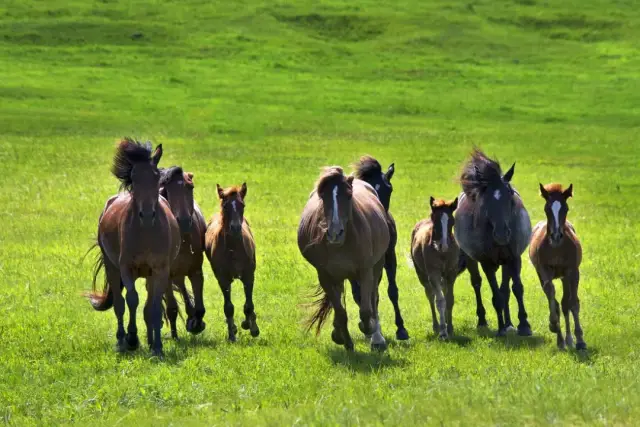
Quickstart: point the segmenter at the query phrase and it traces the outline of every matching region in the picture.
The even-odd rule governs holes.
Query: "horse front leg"
[[[194,301],[194,315],[187,322],[187,330],[193,334],[198,334],[204,331],[206,327],[206,324],[203,319],[206,311],[204,306],[203,295],[204,280],[202,268],[201,267],[188,275],[188,276],[192,286]],[[201,260],[199,265],[202,264]]]
[[[477,325],[478,328],[486,328],[488,325],[486,318],[486,311],[483,304],[481,292],[482,278],[479,271],[478,262],[470,258],[465,254],[462,251],[460,255],[466,257],[466,267],[469,272],[472,286],[474,290],[476,301],[476,312],[478,320]]]
[[[318,271],[318,277],[320,284],[334,311],[333,330],[331,336],[333,342],[338,345],[343,345],[348,352],[354,351],[354,344],[350,336],[348,329],[348,320],[346,308],[342,304],[342,293],[344,290],[344,283],[336,280],[327,273],[323,271]]]
[[[384,267],[388,281],[388,286],[387,290],[388,296],[394,308],[395,322],[397,330],[396,333],[396,339],[401,340],[409,340],[409,335],[404,325],[404,321],[399,306],[399,296],[398,287],[396,282],[397,264],[397,260],[395,252],[395,245],[389,247],[385,255],[385,260]]]
[[[375,351],[382,351],[386,350],[387,346],[386,340],[382,334],[379,313],[379,284],[382,278],[383,262],[382,262],[374,268],[374,286],[372,290],[372,304],[373,316],[375,320],[375,329],[371,339],[371,349]]]
[[[125,266],[121,266],[120,271],[122,281],[122,285],[127,289],[126,297],[126,301],[129,312],[129,320],[126,337],[124,334],[124,330],[119,328],[117,336],[118,336],[118,342],[124,344],[128,350],[134,350],[139,347],[139,343],[136,319],[136,314],[139,303],[139,297],[135,287],[135,280],[133,275],[129,268]],[[124,300],[121,294],[121,288],[117,292],[114,290],[114,309],[119,310],[116,307],[116,301],[121,308],[122,314],[124,311]]]
[[[178,314],[178,304],[173,291],[173,290],[170,284],[166,290],[164,295],[166,306],[167,313],[167,317],[169,321],[171,331],[171,335],[174,340],[178,340],[179,339],[177,331],[177,323],[176,325]]]
[[[151,304],[150,309],[152,332],[153,330],[151,351],[153,356],[162,357],[163,355],[163,347],[162,343],[161,332],[163,321],[163,313],[162,300],[170,285],[169,267],[166,267],[152,272],[152,276],[150,278],[150,287],[149,285]]]
[[[498,327],[497,336],[502,336],[506,335],[506,330],[503,317],[504,305],[503,306],[502,296],[496,278],[497,265],[488,263],[482,263],[483,270],[489,282],[492,292],[492,302],[497,315]]]
[[[528,315],[525,308],[523,295],[524,291],[523,285],[521,279],[521,259],[518,255],[512,262],[508,264],[508,271],[513,281],[513,292],[518,304],[518,316],[519,320],[518,331],[518,335],[523,336],[532,336],[532,331],[528,319]],[[507,266],[503,266],[504,269]]]
[[[245,296],[244,312],[245,316],[245,320],[241,322],[241,327],[245,330],[249,330],[252,337],[258,337],[260,333],[257,323],[253,300],[253,289],[255,276],[253,270],[245,274],[241,279],[243,285]]]

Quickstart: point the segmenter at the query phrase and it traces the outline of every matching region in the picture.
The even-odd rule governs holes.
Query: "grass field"
[[[640,9],[632,0],[444,0],[260,2],[158,1],[5,0],[0,6],[0,222],[0,420],[12,425],[295,425],[633,425],[640,417],[639,241],[640,78]],[[227,343],[221,295],[209,266],[205,265],[206,332],[191,338],[180,324],[181,342],[165,341],[166,360],[152,360],[146,347],[125,357],[115,353],[115,315],[94,312],[81,293],[90,289],[91,264],[80,260],[92,242],[104,201],[118,189],[109,169],[115,141],[126,134],[164,144],[163,166],[178,164],[195,173],[196,199],[209,216],[217,209],[215,185],[248,184],[246,215],[251,222],[259,249],[255,301],[262,334],[257,340],[242,332],[236,344]],[[523,259],[525,298],[535,336],[500,339],[477,332],[473,292],[466,273],[457,280],[454,324],[459,338],[445,344],[433,338],[427,301],[416,276],[406,261],[412,225],[428,214],[429,195],[451,198],[460,191],[455,176],[474,143],[507,164],[517,161],[514,184],[522,194],[534,223],[543,218],[543,204],[538,195],[538,182],[574,183],[570,217],[585,245],[580,289],[587,353],[559,352],[548,328],[548,306],[529,260]],[[398,223],[400,302],[411,338],[408,344],[395,342],[391,305],[385,295],[381,301],[383,330],[391,345],[386,355],[372,354],[357,328],[357,309],[348,294],[350,329],[356,340],[356,353],[350,356],[331,342],[328,328],[317,338],[302,328],[316,275],[297,250],[297,220],[322,165],[348,165],[365,152],[396,166],[391,209]],[[484,299],[492,329],[497,325],[485,280]],[[236,284],[233,297],[237,315],[245,298]]]

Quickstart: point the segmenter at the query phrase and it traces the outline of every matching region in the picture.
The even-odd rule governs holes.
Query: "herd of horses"
[[[146,278],[147,296],[143,312],[147,331],[147,342],[154,356],[163,355],[161,333],[164,318],[170,324],[172,338],[178,339],[176,324],[179,311],[174,291],[181,293],[185,306],[187,331],[195,335],[205,330],[203,292],[203,262],[206,255],[223,295],[229,342],[236,340],[237,329],[231,297],[231,283],[238,278],[243,284],[245,296],[243,328],[256,338],[260,334],[253,301],[253,290],[256,265],[255,242],[244,212],[247,184],[225,188],[216,185],[221,209],[207,222],[193,195],[193,174],[178,167],[158,168],[163,148],[124,137],[117,145],[111,172],[120,182],[122,190],[107,201],[99,219],[96,244],[99,251],[93,274],[93,290],[88,296],[95,311],[114,310],[117,320],[117,350],[122,352],[139,348],[136,313],[139,302],[135,279]],[[417,223],[411,235],[411,257],[419,280],[424,288],[431,310],[434,333],[444,340],[453,335],[454,282],[461,273],[468,270],[476,296],[478,327],[487,327],[486,314],[481,295],[481,267],[491,287],[500,337],[513,328],[509,308],[511,288],[518,303],[518,335],[527,336],[532,333],[524,303],[521,276],[521,254],[527,249],[549,303],[549,330],[557,334],[558,348],[574,345],[570,322],[573,315],[577,350],[586,349],[579,317],[578,283],[582,253],[580,242],[571,223],[566,218],[573,185],[564,190],[560,184],[539,185],[547,219],[533,228],[521,197],[512,184],[515,164],[503,175],[500,164],[474,148],[459,177],[463,192],[451,202],[430,197],[431,215]],[[380,281],[386,269],[389,297],[395,310],[396,339],[409,339],[398,303],[396,244],[398,231],[390,209],[394,163],[385,172],[376,158],[364,156],[354,165],[354,172],[348,176],[340,166],[325,167],[302,212],[297,235],[298,247],[304,259],[316,269],[319,284],[315,309],[307,327],[319,331],[333,309],[332,341],[350,351],[355,347],[348,329],[344,284],[348,279],[360,315],[359,330],[369,339],[372,350],[383,350],[387,347],[378,315]],[[556,300],[553,280],[560,278],[564,288],[561,306]],[[96,289],[100,270],[106,272],[103,289]],[[130,313],[126,333],[124,324],[125,303]],[[565,319],[565,336],[560,325],[560,306]],[[502,280],[499,287],[496,274],[502,266]],[[191,292],[186,288],[186,277],[191,283]]]

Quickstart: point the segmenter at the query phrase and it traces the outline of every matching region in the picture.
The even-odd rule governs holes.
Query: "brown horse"
[[[140,143],[126,137],[118,144],[111,172],[120,180],[122,188],[128,193],[112,199],[100,219],[98,230],[97,244],[101,250],[94,275],[93,291],[91,301],[93,308],[100,310],[109,303],[104,301],[111,297],[117,320],[117,350],[136,349],[139,345],[136,322],[136,312],[139,300],[134,281],[140,277],[146,277],[148,296],[144,311],[148,342],[154,355],[162,356],[161,328],[162,324],[162,298],[168,288],[171,264],[180,249],[180,230],[167,202],[159,196],[159,172],[157,166],[162,154],[161,144],[152,154],[151,143]],[[95,279],[100,266],[104,266],[106,275],[105,287],[102,293],[97,293]],[[124,299],[121,292],[122,285],[127,289],[126,302],[129,309],[129,321],[127,335],[124,330]]]
[[[411,256],[418,277],[423,286],[430,305],[434,332],[442,339],[447,339],[449,335],[453,335],[452,312],[454,301],[453,287],[457,276],[459,248],[453,236],[454,219],[453,214],[457,207],[458,199],[448,202],[430,197],[431,217],[418,222],[414,228],[411,238]],[[439,323],[435,307],[436,306],[440,318]]]
[[[298,229],[298,246],[304,258],[316,269],[319,281],[318,295],[323,297],[317,301],[318,309],[309,322],[309,328],[316,324],[318,334],[332,307],[335,311],[332,340],[350,351],[355,348],[347,327],[347,313],[342,303],[345,279],[354,280],[360,285],[361,294],[358,302],[363,332],[371,337],[371,349],[385,350],[386,342],[382,335],[378,315],[378,289],[387,250],[390,240],[386,212],[375,191],[369,184],[352,176],[346,177],[341,167],[334,166],[325,169],[309,198],[302,214]]]
[[[258,337],[260,332],[256,319],[253,300],[253,291],[256,263],[254,239],[248,222],[244,217],[245,198],[247,193],[247,186],[244,182],[241,187],[234,186],[224,189],[217,185],[217,190],[221,206],[221,211],[213,216],[207,226],[205,241],[205,252],[224,297],[224,311],[228,328],[228,340],[232,342],[236,341],[237,328],[234,322],[234,308],[231,298],[231,285],[234,279],[240,279],[243,284],[245,296],[244,313],[246,318],[241,324],[242,329],[249,330],[253,337]]]
[[[576,350],[582,350],[587,349],[583,337],[583,331],[579,320],[580,302],[578,296],[578,288],[580,275],[579,270],[582,257],[582,248],[573,226],[566,218],[569,209],[567,203],[568,198],[572,197],[573,191],[572,184],[565,191],[560,184],[549,184],[544,186],[540,183],[540,192],[545,201],[545,212],[548,220],[539,222],[533,229],[529,251],[530,259],[535,268],[549,303],[550,317],[549,330],[557,334],[557,344],[560,349],[573,346],[573,338],[571,334],[569,312],[573,314],[575,326],[575,334],[577,339]],[[559,321],[559,306],[555,296],[555,287],[552,279],[561,278],[563,286],[562,311],[565,319],[566,331],[566,342],[563,337]]]
[[[167,169],[161,169],[160,187],[160,194],[168,201],[172,211],[180,226],[182,241],[179,252],[171,267],[171,280],[176,289],[181,293],[186,307],[187,315],[186,330],[196,335],[203,331],[206,325],[203,319],[205,312],[203,300],[203,288],[204,280],[202,268],[206,223],[203,215],[193,196],[194,184],[193,179],[194,175],[190,172],[183,172],[182,167],[174,166]],[[170,323],[172,336],[174,340],[178,338],[176,324],[178,312],[178,306],[171,287],[167,292],[166,298],[167,308],[167,316]],[[185,284],[185,277],[189,277],[195,298],[193,302]]]

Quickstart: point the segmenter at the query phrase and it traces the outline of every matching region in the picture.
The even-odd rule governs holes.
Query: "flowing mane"
[[[138,163],[148,162],[151,160],[152,148],[151,142],[148,141],[143,143],[128,137],[124,137],[118,144],[116,153],[113,160],[113,164],[111,170],[112,174],[121,182],[121,190],[131,191],[132,181],[131,173],[134,166]]]
[[[159,169],[161,175],[159,183],[161,187],[166,185],[171,182],[178,177],[184,179],[184,174],[183,169],[179,166],[172,166],[168,168],[163,168]]]
[[[360,158],[358,162],[352,165],[354,169],[354,176],[359,179],[367,181],[369,178],[378,177],[382,174],[382,168],[380,164],[376,159],[369,155],[365,155]]]
[[[316,192],[320,195],[330,184],[335,185],[346,182],[346,177],[344,174],[344,170],[339,166],[330,166],[325,168],[324,168],[322,173],[318,179],[315,186]]]
[[[502,182],[502,171],[499,163],[489,158],[478,148],[474,148],[470,159],[463,168],[460,180],[464,193],[473,197],[480,195],[493,183]]]

